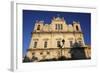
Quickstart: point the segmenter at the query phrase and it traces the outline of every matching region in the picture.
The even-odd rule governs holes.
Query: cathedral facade
[[[57,60],[62,57],[64,57],[66,59],[70,59],[72,58],[71,49],[71,48],[75,49],[73,47],[75,46],[75,42],[76,43],[78,47],[84,47],[83,50],[85,54],[85,58],[90,58],[91,56],[91,49],[85,44],[82,30],[80,24],[80,22],[73,21],[72,24],[67,24],[67,23],[63,17],[62,18],[60,17],[53,17],[50,24],[44,24],[44,21],[39,21],[37,20],[35,24],[34,28],[32,32],[32,35],[29,47],[27,51],[27,56],[30,60],[37,61],[46,60],[50,60],[52,59]],[[78,52],[74,52],[77,54],[78,54]]]

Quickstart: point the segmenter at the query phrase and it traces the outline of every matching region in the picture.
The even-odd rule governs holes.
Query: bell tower
[[[34,29],[34,31],[38,32],[42,30],[44,22],[45,21],[36,21]]]
[[[75,32],[81,32],[81,30],[80,23],[75,21],[73,21],[73,28]]]

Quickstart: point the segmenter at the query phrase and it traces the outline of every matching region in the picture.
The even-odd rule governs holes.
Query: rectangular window
[[[57,31],[57,25],[56,23],[55,28]]]
[[[60,47],[60,41],[57,41],[57,47]]]
[[[71,40],[70,42],[70,47],[74,46],[73,45],[73,42]]]
[[[63,29],[63,25],[61,24],[56,24],[55,27],[56,30],[62,30]]]
[[[60,30],[60,24],[58,24],[58,30]]]
[[[61,29],[62,30],[63,29],[63,25],[61,24],[60,23]]]
[[[45,41],[44,44],[44,48],[47,48],[47,41]]]
[[[37,46],[37,42],[34,42],[34,48],[38,47]]]

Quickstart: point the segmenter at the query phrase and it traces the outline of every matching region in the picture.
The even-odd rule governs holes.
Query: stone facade
[[[34,57],[36,62],[37,61],[48,59],[57,59],[61,56],[63,56],[67,58],[67,59],[71,58],[70,48],[72,47],[75,42],[79,43],[81,45],[79,46],[86,47],[84,40],[83,34],[81,28],[80,23],[78,22],[73,21],[72,24],[67,24],[67,23],[64,19],[64,18],[57,17],[53,17],[53,19],[52,19],[50,24],[44,24],[44,21],[36,21],[34,28],[32,32],[32,36],[29,47],[27,54],[27,58],[28,56],[30,60],[31,59]],[[87,58],[90,58],[90,54],[91,53],[87,54],[87,51],[90,52],[90,49],[86,48],[85,51]],[[63,39],[64,41],[64,42],[62,41]]]

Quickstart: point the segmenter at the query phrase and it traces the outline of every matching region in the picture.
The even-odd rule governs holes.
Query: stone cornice
[[[46,33],[75,33],[73,34],[77,33],[75,34],[79,33],[83,34],[83,32],[76,32],[64,31],[41,31],[37,32],[33,31],[35,32],[31,32],[31,34],[35,34]]]

